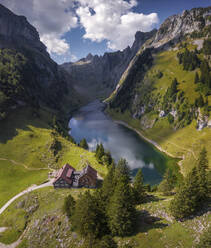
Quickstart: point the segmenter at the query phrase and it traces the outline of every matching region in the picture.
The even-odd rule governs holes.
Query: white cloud
[[[69,45],[64,39],[60,39],[53,35],[50,35],[46,34],[41,36],[41,41],[47,46],[48,50],[51,54],[54,53],[58,54],[56,55],[61,55],[66,53],[69,49]]]
[[[141,13],[135,13],[133,8],[137,6],[137,0],[57,0],[0,0],[0,2],[17,14],[26,16],[29,22],[36,27],[40,35],[40,37],[50,53],[60,57],[69,55],[73,56],[70,51],[70,44],[64,38],[64,34],[76,27],[80,25],[85,31],[84,39],[89,39],[96,42],[107,41],[107,47],[113,50],[122,50],[133,43],[136,31],[150,31],[158,22],[158,17],[156,13],[145,15]]]
[[[81,25],[83,26],[86,32],[84,36],[85,39],[89,39],[93,41],[100,42],[107,39],[107,47],[113,50],[119,49],[121,50],[125,48],[129,45],[131,46],[134,40],[134,35],[138,30],[146,32],[151,30],[158,22],[158,17],[156,13],[152,13],[148,15],[145,15],[141,13],[134,13],[131,9],[137,5],[137,0],[132,0],[128,2],[121,0],[106,0],[108,1],[100,0],[79,0],[80,6],[76,11],[77,15],[79,16]]]

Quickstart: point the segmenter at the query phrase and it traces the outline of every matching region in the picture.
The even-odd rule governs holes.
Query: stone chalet
[[[91,188],[95,188],[97,183],[97,171],[94,169],[89,165],[88,165],[81,171],[76,171],[73,167],[68,164],[65,164],[58,172],[53,182],[54,188],[72,188],[70,187],[77,188],[84,187]]]

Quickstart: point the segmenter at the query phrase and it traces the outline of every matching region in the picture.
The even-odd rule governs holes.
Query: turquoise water
[[[162,179],[162,173],[168,161],[167,157],[156,149],[150,144],[141,138],[137,133],[130,129],[114,122],[103,112],[104,106],[101,102],[95,101],[81,108],[73,117],[70,121],[69,124],[71,136],[79,143],[82,138],[86,138],[89,145],[90,150],[95,150],[97,143],[103,143],[104,148],[111,152],[113,158],[117,161],[122,157],[126,159],[131,169],[131,174],[135,175],[138,169],[138,168],[142,168],[145,183],[150,183],[151,185],[159,183]]]

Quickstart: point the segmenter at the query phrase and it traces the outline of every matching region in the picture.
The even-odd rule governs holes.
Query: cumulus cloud
[[[147,15],[140,13],[135,13],[133,8],[137,6],[137,0],[65,0],[0,0],[1,3],[17,14],[26,16],[29,22],[36,27],[40,35],[41,40],[47,47],[48,51],[52,54],[59,56],[65,56],[70,54],[70,44],[64,39],[64,35],[73,28],[80,27],[84,28],[85,32],[84,39],[89,39],[95,42],[107,41],[107,47],[113,50],[122,50],[133,43],[136,31],[150,31],[158,22],[158,17],[156,13],[152,13]]]
[[[100,42],[107,39],[107,47],[113,50],[119,49],[121,50],[129,45],[131,46],[134,40],[134,35],[138,30],[143,31],[148,31],[152,29],[158,22],[158,17],[156,13],[152,13],[148,15],[145,15],[141,13],[133,13],[132,8],[138,5],[136,0],[127,1],[121,0],[106,0],[108,1],[100,0],[79,0],[80,4],[76,11],[77,15],[79,16],[81,25],[84,27],[86,34],[85,32],[84,39],[89,39],[93,41]]]

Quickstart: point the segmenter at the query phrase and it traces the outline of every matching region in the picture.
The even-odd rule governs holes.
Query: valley
[[[167,18],[158,30],[154,29],[149,32],[137,32],[132,46],[121,51],[107,52],[101,56],[89,54],[78,61],[59,65],[52,60],[36,29],[22,16],[18,16],[0,4],[0,209],[10,200],[18,195],[19,197],[0,213],[0,247],[35,248],[51,247],[56,248],[145,248],[152,247],[208,248],[210,243],[210,227],[211,129],[211,61],[211,7],[191,9]],[[54,189],[51,185],[59,169],[67,162],[79,172],[88,164],[98,172],[99,178],[97,190],[84,188]],[[36,190],[28,192],[30,188]]]

